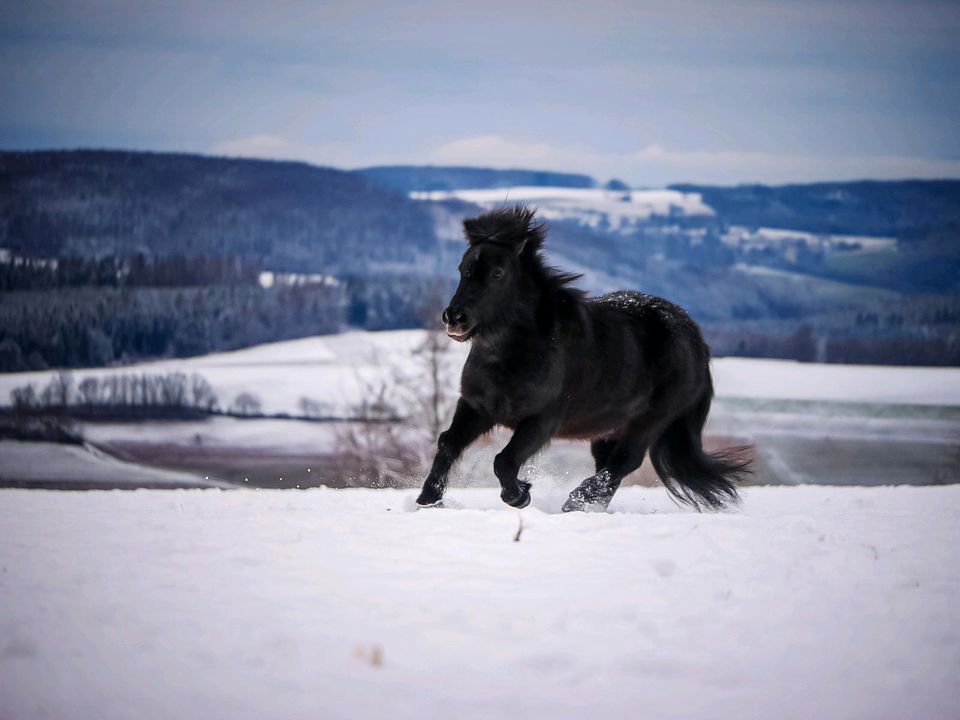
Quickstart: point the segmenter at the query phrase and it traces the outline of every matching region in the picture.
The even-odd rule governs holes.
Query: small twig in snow
[[[523,523],[522,517],[522,513],[518,512],[518,528],[513,538],[513,542],[519,542],[524,528]]]

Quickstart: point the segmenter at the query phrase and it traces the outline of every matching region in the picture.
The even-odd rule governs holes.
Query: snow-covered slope
[[[0,444],[0,484],[16,483],[18,487],[39,487],[59,489],[186,488],[232,487],[234,486],[194,474],[175,472],[122,461],[104,454],[93,447],[54,443],[2,440]]]
[[[436,200],[458,199],[486,207],[500,206],[507,202],[521,202],[536,205],[541,216],[550,219],[571,219],[592,227],[602,226],[614,230],[622,229],[637,221],[646,220],[652,216],[687,215],[714,215],[713,210],[705,204],[699,193],[687,193],[666,189],[614,191],[610,190],[556,187],[521,186],[496,189],[468,189],[448,191],[412,192],[409,197],[420,200]]]
[[[932,488],[749,488],[741,513],[701,515],[675,508],[660,489],[624,488],[613,503],[614,514],[556,515],[561,496],[539,498],[523,513],[523,533],[514,543],[520,513],[501,504],[494,489],[450,491],[451,509],[410,512],[413,492],[368,490],[281,492],[160,491],[72,493],[0,491],[0,718],[310,718],[729,718],[733,720],[960,717],[960,641],[955,602],[960,588],[960,486]]]

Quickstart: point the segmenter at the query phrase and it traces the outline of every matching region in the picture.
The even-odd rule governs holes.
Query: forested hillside
[[[357,172],[387,187],[406,193],[416,191],[444,191],[469,188],[506,188],[516,186],[543,186],[581,188],[596,187],[596,181],[588,175],[543,171],[515,169],[502,170],[487,168],[447,166],[379,166],[362,169]]]
[[[267,268],[283,271],[347,274],[385,267],[419,270],[423,256],[430,253],[436,242],[432,220],[426,208],[355,173],[298,163],[215,158],[187,155],[100,151],[0,153],[0,246],[16,254],[38,257],[100,257],[108,255],[224,255],[256,258]]]
[[[671,186],[675,190],[700,193],[707,204],[729,223],[742,225],[761,226],[835,234],[893,236],[916,234],[918,230],[937,227],[960,220],[960,180],[906,180],[902,181],[866,181],[774,186],[758,185],[744,185],[728,187],[685,184]]]
[[[146,357],[194,355],[273,340],[339,331],[350,322],[362,327],[383,328],[419,325],[418,314],[438,285],[423,280],[436,274],[441,257],[431,209],[354,173],[299,163],[241,160],[182,155],[102,151],[0,153],[0,371],[107,364]]]

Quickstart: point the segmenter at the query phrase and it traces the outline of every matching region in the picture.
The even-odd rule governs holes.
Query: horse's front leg
[[[494,471],[501,485],[501,497],[504,502],[514,507],[523,508],[530,503],[530,484],[519,480],[518,475],[521,465],[548,442],[556,425],[556,417],[552,414],[542,414],[529,417],[520,422],[507,446],[495,457]]]
[[[461,398],[458,403],[449,429],[441,433],[438,440],[438,449],[432,467],[416,503],[423,508],[438,505],[443,496],[451,466],[459,457],[464,449],[477,439],[481,435],[491,429],[494,423]]]

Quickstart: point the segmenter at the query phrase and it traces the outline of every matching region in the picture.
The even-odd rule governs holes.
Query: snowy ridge
[[[755,229],[733,225],[727,229],[722,240],[732,245],[761,247],[786,242],[802,242],[811,247],[826,249],[839,245],[849,245],[871,250],[896,250],[898,240],[894,237],[827,234],[785,229],[760,227]]]
[[[457,199],[491,208],[511,202],[529,203],[537,207],[540,216],[549,219],[571,219],[594,228],[602,226],[615,230],[625,229],[635,222],[648,219],[652,216],[689,215],[713,215],[714,211],[704,203],[699,193],[687,193],[668,189],[622,191],[599,189],[521,186],[508,188],[410,192],[411,199],[433,201]]]

